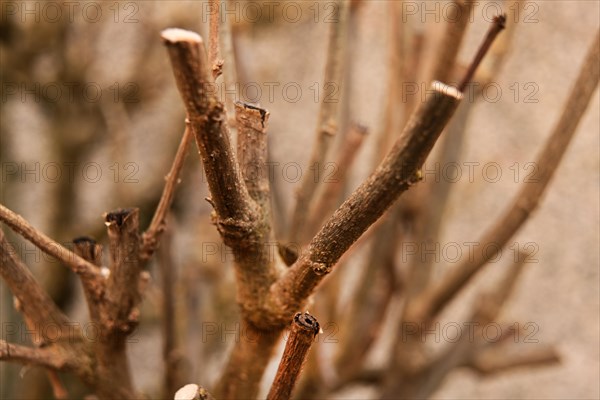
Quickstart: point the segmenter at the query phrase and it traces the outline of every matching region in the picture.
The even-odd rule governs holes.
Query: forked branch
[[[251,221],[256,219],[254,205],[243,182],[230,142],[223,105],[217,98],[212,85],[212,80],[202,39],[197,33],[178,29],[168,29],[162,32],[163,41],[167,48],[177,84],[185,105],[193,132],[200,152],[212,197],[210,201],[214,207],[217,215],[217,226],[224,237],[225,243],[234,247],[239,243],[239,237],[247,235],[251,229]]]

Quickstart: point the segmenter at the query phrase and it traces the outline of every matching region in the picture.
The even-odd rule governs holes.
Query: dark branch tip
[[[501,29],[505,29],[506,27],[507,16],[506,13],[504,13],[499,15],[498,15],[493,18],[494,23]]]
[[[307,312],[303,313],[298,312],[294,317],[294,323],[298,326],[305,330],[312,331],[314,337],[320,332],[320,326],[316,318]]]
[[[120,209],[110,212],[105,215],[105,220],[107,224],[116,223],[117,227],[121,227],[130,215],[131,215],[137,210],[133,208],[127,208],[125,209]]]
[[[242,107],[245,109],[258,111],[259,112],[261,117],[261,121],[263,128],[267,119],[270,114],[266,109],[260,107],[260,106],[249,103],[237,101],[236,106]]]

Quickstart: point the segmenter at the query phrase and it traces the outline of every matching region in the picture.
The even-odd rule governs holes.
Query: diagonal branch
[[[75,359],[65,353],[58,351],[56,347],[38,348],[33,348],[9,343],[4,340],[0,339],[0,360],[46,367],[55,370],[63,371],[75,369],[79,366]]]
[[[150,258],[158,246],[161,235],[165,228],[167,214],[173,201],[175,191],[184,162],[192,137],[192,132],[186,120],[186,127],[171,168],[167,176],[164,188],[159,202],[152,220],[149,226],[142,236],[142,244],[140,252],[140,258],[142,262],[147,262]]]
[[[223,104],[217,100],[215,92],[211,89],[213,84],[208,65],[202,38],[196,33],[179,29],[168,29],[162,32],[163,41],[167,48],[177,84],[185,105],[193,132],[196,138],[212,197],[210,201],[215,208],[217,219],[217,226],[227,244],[235,247],[241,237],[248,235],[251,230],[251,221],[256,220],[256,212],[252,201],[243,182],[230,142]]]
[[[474,353],[462,366],[467,367],[481,375],[487,376],[516,368],[530,367],[548,365],[552,365],[560,362],[560,357],[554,346],[526,346],[523,344],[503,344],[489,346]]]
[[[599,74],[600,42],[597,34],[594,42],[590,48],[583,65],[560,118],[558,122],[535,163],[538,169],[536,176],[530,181],[523,184],[521,189],[510,206],[485,233],[478,243],[487,244],[493,243],[496,251],[484,252],[474,252],[474,256],[460,264],[442,281],[426,290],[410,311],[412,320],[425,320],[435,316],[461,291],[475,274],[480,271],[487,261],[496,255],[527,220],[539,203],[542,196],[559,164],[594,93],[598,84]]]
[[[308,250],[272,288],[273,300],[279,307],[285,317],[299,309],[318,284],[337,262],[344,253],[393,203],[406,190],[420,179],[420,168],[462,98],[462,94],[455,89],[439,82],[434,82],[432,86],[434,94],[420,105],[391,150],[372,175],[343,203],[312,240]]]
[[[78,256],[36,229],[32,226],[22,217],[0,204],[0,220],[9,226],[16,232],[46,253],[54,257],[63,263],[80,276],[82,280],[86,280],[91,286],[98,285],[98,290],[102,284],[103,279],[93,264]]]
[[[69,344],[69,331],[74,331],[67,316],[63,314],[50,297],[44,290],[29,270],[16,255],[14,250],[7,241],[2,230],[0,228],[0,274],[17,300],[20,310],[23,314],[30,329],[38,333],[35,337],[39,339],[37,344],[46,343],[46,344],[57,341],[56,333],[53,329],[58,327],[61,331],[58,338]]]

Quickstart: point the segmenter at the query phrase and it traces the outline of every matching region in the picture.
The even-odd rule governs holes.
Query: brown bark
[[[297,313],[294,317],[292,325],[280,363],[273,383],[267,397],[268,400],[286,400],[290,398],[295,385],[309,350],[316,336],[320,330],[319,324],[315,318],[307,313]]]
[[[312,240],[308,250],[272,288],[274,308],[279,310],[279,318],[284,318],[302,307],[306,299],[349,247],[385,212],[400,195],[420,179],[419,170],[441,132],[452,115],[462,96],[458,91],[441,83],[437,82],[432,85],[435,94],[419,107],[389,153],[376,170],[338,209]]]

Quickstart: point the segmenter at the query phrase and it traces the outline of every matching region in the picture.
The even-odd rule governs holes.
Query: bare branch
[[[161,35],[168,50],[177,84],[185,105],[193,132],[200,152],[212,197],[211,202],[214,206],[217,216],[217,226],[227,244],[233,247],[239,242],[239,237],[246,235],[251,228],[250,223],[256,219],[254,205],[241,178],[230,142],[223,104],[217,100],[215,93],[209,89],[212,81],[207,65],[206,55],[201,37],[196,33],[179,29],[166,29]]]
[[[306,357],[315,337],[320,331],[319,324],[315,318],[307,313],[297,313],[294,317],[290,333],[273,383],[267,397],[268,400],[285,400],[289,399]]]
[[[498,34],[505,28],[506,20],[506,15],[505,14],[494,17],[493,23],[490,27],[486,36],[475,57],[469,66],[465,74],[458,87],[461,92],[464,91],[467,85],[474,75],[476,70],[493,43]]]
[[[39,348],[33,348],[9,343],[0,339],[0,360],[5,361],[41,366],[55,370],[63,371],[73,369],[77,367],[77,363],[70,357],[66,353],[59,351],[57,347]]]
[[[139,257],[139,209],[120,209],[115,211],[105,214],[105,222],[107,227],[111,254],[110,273],[107,291],[111,303],[108,311],[116,329],[126,334],[131,332],[137,321],[137,314],[133,311],[141,299],[138,287],[141,269]]]
[[[237,154],[243,178],[249,194],[257,203],[261,208],[263,215],[263,222],[269,224],[270,212],[270,199],[269,178],[267,170],[267,141],[266,126],[270,115],[268,111],[259,107],[245,103],[237,102],[235,106],[238,135],[238,139],[237,143],[238,149]]]
[[[277,282],[272,290],[274,302],[282,307],[285,315],[297,310],[344,253],[385,211],[406,190],[420,179],[419,171],[425,159],[462,98],[462,94],[455,89],[436,81],[432,86],[435,94],[419,107],[389,153],[372,175],[343,203],[313,239],[307,252],[293,265],[285,276]]]
[[[78,256],[36,229],[19,215],[0,204],[0,221],[6,223],[9,227],[46,253],[52,256],[62,262],[80,276],[82,280],[88,280],[91,284],[103,281],[97,269],[93,264]]]
[[[330,29],[326,67],[324,81],[325,85],[333,85],[338,88],[342,81],[343,45],[347,31],[350,2],[343,0],[338,0],[335,4],[335,10],[332,16],[333,22]],[[338,129],[337,124],[338,101],[328,101],[324,98],[322,102],[318,119],[315,142],[309,164],[310,168],[316,168],[319,178],[323,175],[327,156],[330,145]],[[312,174],[304,174],[303,178],[297,193],[296,204],[292,216],[288,241],[298,243],[304,219],[308,213],[320,180],[315,180]]]
[[[50,297],[44,290],[29,270],[17,256],[14,250],[7,241],[2,230],[0,228],[0,274],[18,301],[18,308],[23,314],[29,327],[40,335],[34,336],[40,340],[35,344],[48,343],[57,341],[55,328],[61,329],[58,339],[68,344],[70,339],[74,339],[81,333],[73,329],[73,325],[69,326],[69,319],[63,314]],[[69,331],[75,331],[75,338],[69,338]]]
[[[449,275],[438,284],[426,290],[411,312],[411,320],[419,320],[431,318],[438,314],[460,291],[483,266],[502,249],[505,245],[527,220],[539,203],[542,196],[560,162],[593,95],[598,84],[599,54],[600,43],[597,36],[591,47],[560,118],[551,135],[548,139],[535,164],[538,168],[538,172],[530,181],[523,184],[521,189],[508,209],[496,220],[479,241],[482,244],[495,244],[496,251],[484,252],[475,252],[475,257],[471,257],[456,267]]]
[[[165,228],[167,214],[171,206],[174,196],[176,186],[179,182],[179,178],[192,137],[192,132],[186,120],[186,128],[177,151],[171,168],[167,176],[164,188],[159,202],[152,220],[149,226],[142,236],[142,247],[140,251],[140,261],[147,262],[155,251],[159,243],[160,237]]]

